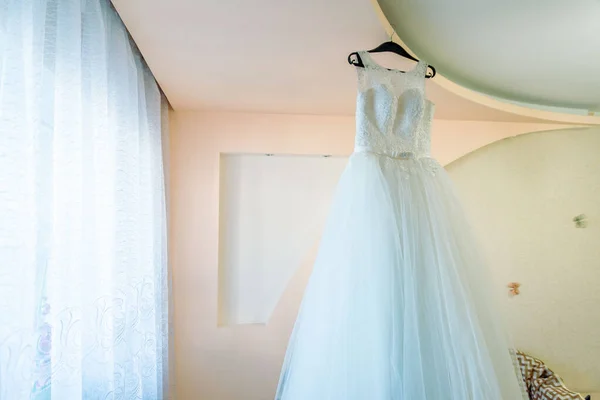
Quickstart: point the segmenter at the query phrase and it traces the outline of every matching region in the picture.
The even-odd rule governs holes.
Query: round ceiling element
[[[600,124],[600,4],[600,0],[582,0],[575,2],[552,0],[537,2],[517,0],[495,1],[462,0],[458,1],[426,0],[371,0],[389,34],[395,33],[411,52],[435,66],[440,76],[434,78],[438,84],[460,95],[488,106],[517,114],[563,122],[582,124]]]

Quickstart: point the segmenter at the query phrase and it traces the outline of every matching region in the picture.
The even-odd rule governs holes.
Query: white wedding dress
[[[446,172],[430,155],[430,129],[434,105],[424,97],[426,65],[422,62],[407,73],[386,69],[376,64],[367,52],[358,52],[366,68],[358,68],[357,128],[355,150],[341,178],[322,238],[314,269],[305,293],[284,361],[276,396],[277,400],[517,400],[527,398],[508,336],[491,298],[491,282]]]

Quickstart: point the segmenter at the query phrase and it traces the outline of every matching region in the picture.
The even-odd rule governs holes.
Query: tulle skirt
[[[354,153],[339,183],[321,242],[314,269],[305,293],[284,361],[276,396],[278,400],[519,400],[527,398],[511,351],[512,347],[492,297],[491,282],[446,172],[432,159],[397,159],[369,153]]]

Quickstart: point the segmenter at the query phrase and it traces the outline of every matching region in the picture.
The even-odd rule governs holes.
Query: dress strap
[[[428,65],[424,60],[420,60],[417,64],[414,69],[415,73],[420,77],[421,77],[425,78],[428,70]]]
[[[359,55],[360,59],[365,67],[374,67],[379,65],[376,63],[375,62],[371,56],[368,51],[358,51],[357,54]]]

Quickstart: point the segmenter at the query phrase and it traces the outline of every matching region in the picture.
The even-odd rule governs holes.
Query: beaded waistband
[[[386,157],[395,159],[404,160],[412,160],[417,159],[416,155],[411,152],[388,152],[390,153],[378,152],[367,149],[356,148],[355,153],[373,154],[374,155]]]

